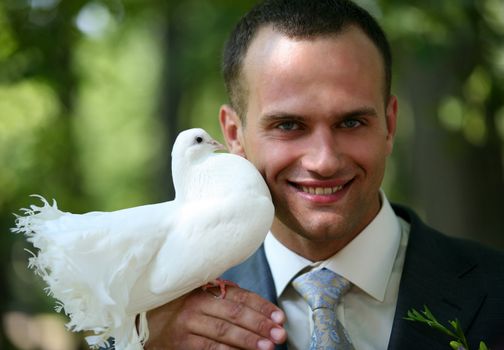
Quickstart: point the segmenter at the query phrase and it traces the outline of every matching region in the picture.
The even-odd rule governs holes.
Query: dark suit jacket
[[[395,213],[411,224],[411,230],[401,279],[398,300],[388,350],[420,350],[449,349],[449,338],[423,324],[404,320],[408,309],[413,308],[421,311],[426,304],[441,323],[448,325],[448,320],[458,319],[461,323],[468,339],[470,349],[478,349],[479,340],[484,340],[491,350],[504,349],[504,253],[485,248],[475,243],[446,236],[425,225],[412,211],[404,207],[393,205]],[[243,263],[226,272],[222,277],[236,282],[243,288],[254,292],[276,304],[276,293],[271,273],[262,246],[255,254]],[[279,345],[276,350],[288,348]]]

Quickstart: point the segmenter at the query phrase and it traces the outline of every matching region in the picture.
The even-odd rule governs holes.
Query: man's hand
[[[285,314],[275,305],[253,293],[237,287],[228,287],[226,297],[222,299],[215,297],[211,292],[198,289],[182,297],[149,312],[148,321],[150,336],[144,348],[148,350],[172,350],[179,349],[188,350],[217,349],[221,350],[236,349],[249,349],[274,350],[274,344],[279,344],[285,342],[287,335],[282,325],[285,321]]]

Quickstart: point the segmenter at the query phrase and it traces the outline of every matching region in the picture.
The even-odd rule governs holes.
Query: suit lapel
[[[254,254],[241,264],[229,270],[222,276],[224,279],[228,279],[238,284],[240,287],[253,292],[274,303],[277,304],[276,292],[272,276],[265,254],[263,245]]]
[[[427,227],[410,211],[402,207],[394,206],[395,213],[411,223],[411,228],[407,251],[400,286],[398,299],[393,327],[388,350],[413,349],[446,349],[448,345],[448,338],[438,331],[434,331],[425,325],[405,320],[408,309],[414,308],[421,311],[426,304],[439,321],[444,324],[456,318],[460,321],[465,332],[469,331],[472,321],[476,316],[486,296],[485,289],[477,281],[478,266],[475,262],[470,261],[451,250],[450,238],[444,236]]]

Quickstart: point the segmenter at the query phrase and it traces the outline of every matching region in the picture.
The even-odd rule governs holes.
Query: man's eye
[[[342,124],[341,124],[343,128],[355,128],[361,125],[362,124],[359,120],[354,119],[350,119],[343,121]]]
[[[299,124],[293,121],[285,121],[287,122],[283,122],[277,125],[277,128],[286,131],[298,130],[300,128]]]

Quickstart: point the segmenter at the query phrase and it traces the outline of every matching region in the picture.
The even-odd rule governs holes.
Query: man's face
[[[242,154],[254,164],[264,176],[272,194],[276,210],[272,231],[279,240],[291,249],[312,260],[324,259],[341,249],[370,223],[380,209],[379,190],[383,178],[386,159],[392,149],[397,106],[396,100],[393,96],[386,105],[383,92],[384,72],[382,60],[378,50],[359,28],[351,27],[338,35],[307,39],[292,39],[267,27],[261,29],[252,43],[244,60],[243,78],[248,90],[246,125],[242,124],[230,108],[225,106],[221,110],[221,123],[225,137],[232,152]]]

